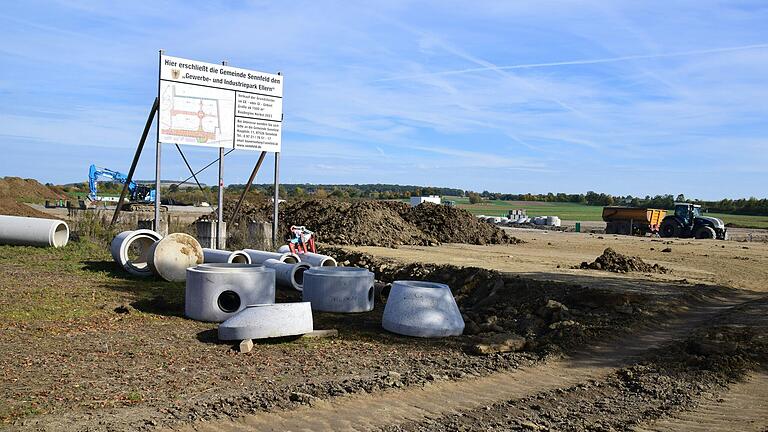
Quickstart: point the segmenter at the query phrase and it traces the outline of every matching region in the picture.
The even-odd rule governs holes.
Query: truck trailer
[[[603,207],[602,218],[606,223],[606,234],[641,235],[645,235],[649,233],[658,234],[662,222],[666,215],[666,210],[659,209],[613,206]]]

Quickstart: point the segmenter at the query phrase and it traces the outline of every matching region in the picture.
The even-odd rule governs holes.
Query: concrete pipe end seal
[[[295,303],[261,304],[248,305],[245,309],[223,322],[218,329],[218,336],[220,340],[236,340],[274,338],[278,337],[295,336],[312,332],[313,328],[312,310],[309,302],[299,302]]]
[[[195,238],[187,234],[181,233],[173,233],[158,241],[153,244],[150,249],[149,260],[149,265],[153,272],[165,280],[173,282],[183,282],[186,278],[186,269],[203,263],[204,259],[203,249]]]
[[[444,284],[421,281],[395,281],[392,285],[382,319],[382,327],[391,332],[409,336],[430,338],[437,337],[457,336],[462,334],[464,329],[464,322],[450,288]]]

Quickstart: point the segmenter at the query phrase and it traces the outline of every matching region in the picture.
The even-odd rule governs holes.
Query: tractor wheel
[[[698,239],[715,239],[716,237],[716,233],[712,227],[708,226],[701,226],[695,233],[695,238]]]
[[[682,232],[682,228],[677,220],[671,219],[662,221],[659,231],[659,235],[662,237],[680,237]]]

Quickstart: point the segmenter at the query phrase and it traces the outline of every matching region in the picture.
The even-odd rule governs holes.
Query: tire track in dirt
[[[455,381],[441,381],[427,386],[385,391],[368,395],[355,395],[320,401],[311,406],[303,406],[295,410],[254,414],[232,421],[214,421],[196,423],[180,428],[185,431],[220,432],[255,430],[272,431],[316,431],[320,430],[349,431],[371,430],[412,421],[420,421],[460,410],[472,410],[498,402],[520,398],[544,391],[571,386],[590,379],[599,379],[632,362],[634,357],[670,341],[688,335],[692,329],[704,324],[714,316],[749,300],[743,297],[738,299],[712,301],[709,305],[694,307],[664,325],[656,324],[638,333],[591,347],[568,358],[544,363],[538,366],[496,373],[480,378]]]
[[[739,431],[744,432],[763,432],[768,431],[768,374],[755,372],[748,376],[746,381],[731,385],[726,394],[702,400],[697,408],[689,411],[678,413],[674,417],[662,419],[644,427],[635,428],[634,432],[694,432],[698,431],[727,432]]]

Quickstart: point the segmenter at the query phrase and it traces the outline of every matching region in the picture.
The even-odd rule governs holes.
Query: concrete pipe
[[[310,264],[313,267],[334,267],[338,265],[336,260],[332,257],[325,255],[308,252],[309,253],[303,253],[297,254],[302,262]],[[286,253],[290,252],[289,246],[283,244],[278,250],[279,253]]]
[[[62,247],[66,245],[69,239],[69,230],[68,226],[64,221],[51,219],[0,215],[0,244],[11,245],[37,246],[48,247]]]
[[[251,264],[251,259],[245,252],[238,250],[233,252],[222,250],[207,248],[203,248],[204,263],[236,263]]]
[[[304,272],[303,300],[311,302],[313,310],[329,312],[362,312],[371,311],[374,306],[374,274],[364,268],[348,267],[314,267]]]
[[[153,274],[148,264],[149,260],[149,250],[154,243],[163,238],[160,234],[154,231],[146,229],[125,231],[118,234],[112,241],[110,247],[111,254],[115,262],[117,263],[130,273],[137,276],[149,276]]]
[[[180,233],[173,233],[154,243],[149,250],[149,258],[148,263],[153,273],[168,281],[175,282],[181,282],[185,281],[187,268],[202,264],[204,257],[202,248],[196,239],[188,234]]]
[[[465,325],[461,314],[450,289],[447,285],[438,283],[418,281],[395,281],[392,285],[385,308],[382,320],[382,327],[391,332],[409,336],[422,337],[436,337],[457,336],[462,334]]]
[[[231,317],[251,304],[275,303],[275,270],[258,265],[222,263],[200,264],[186,269],[185,308],[185,315],[189,318],[201,321],[212,322],[221,322]]]
[[[261,304],[249,305],[246,309],[223,322],[218,329],[218,339],[223,340],[230,340],[259,339],[301,335],[312,332],[313,327],[312,311],[309,302],[297,302],[295,303]]]
[[[286,253],[279,253],[275,252],[263,251],[251,249],[242,249],[250,258],[252,263],[257,264],[261,264],[268,259],[273,259],[291,264],[299,263],[301,260],[299,256],[290,252]]]
[[[294,289],[298,291],[303,291],[304,272],[312,267],[309,264],[301,262],[302,263],[291,264],[272,259],[268,259],[261,264],[266,267],[274,269],[276,272],[276,280],[278,285]]]

